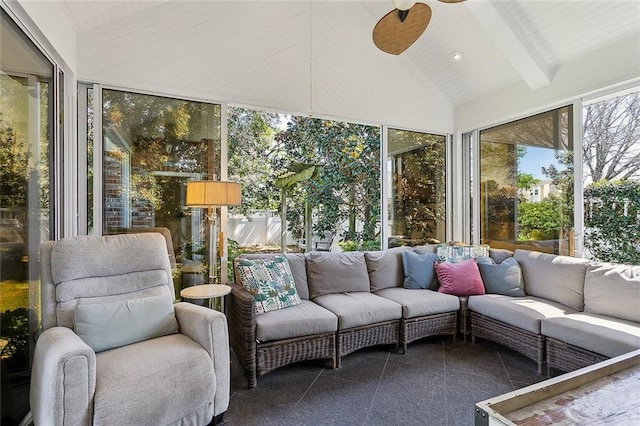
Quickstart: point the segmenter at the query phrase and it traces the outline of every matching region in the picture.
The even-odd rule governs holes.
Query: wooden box
[[[496,425],[607,425],[640,425],[640,349],[626,354],[496,397],[477,403],[475,407],[475,426]]]

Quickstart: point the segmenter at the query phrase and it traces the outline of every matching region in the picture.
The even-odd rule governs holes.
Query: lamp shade
[[[186,205],[190,207],[201,207],[222,206],[239,205],[241,202],[241,186],[239,183],[224,181],[187,181],[186,196]]]

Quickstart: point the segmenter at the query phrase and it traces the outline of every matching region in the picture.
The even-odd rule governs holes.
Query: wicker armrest
[[[232,290],[227,299],[227,318],[229,326],[229,335],[230,343],[243,367],[248,370],[255,370],[256,348],[256,327],[254,299],[243,287],[235,283],[228,283]]]

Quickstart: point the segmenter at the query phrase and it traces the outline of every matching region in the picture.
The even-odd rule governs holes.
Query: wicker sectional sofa
[[[340,367],[342,357],[361,348],[385,344],[395,345],[403,353],[409,343],[427,336],[450,335],[455,339],[458,331],[473,338],[485,338],[509,346],[536,361],[541,374],[547,366],[567,371],[640,347],[640,320],[632,309],[616,307],[621,298],[640,307],[640,267],[613,265],[608,268],[580,259],[519,250],[514,253],[523,273],[526,297],[515,297],[490,294],[479,296],[459,297],[427,289],[404,289],[403,251],[435,253],[436,245],[413,247],[399,247],[381,251],[348,253],[316,252],[286,255],[302,304],[256,315],[253,298],[243,287],[236,276],[227,306],[231,345],[248,377],[249,388],[257,386],[257,378],[279,367],[302,360],[327,360],[332,368]],[[631,276],[629,280],[614,280],[617,292],[603,303],[591,299],[602,299],[601,286],[609,284],[612,275]],[[498,263],[513,254],[508,250],[490,250],[490,256]],[[580,333],[572,331],[589,318],[598,318],[599,323],[580,328]],[[273,254],[243,255],[240,259],[270,258]],[[608,334],[607,327],[618,327],[622,329]],[[592,338],[605,343],[600,345],[591,344]]]

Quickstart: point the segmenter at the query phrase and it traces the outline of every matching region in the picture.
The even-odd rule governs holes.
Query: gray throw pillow
[[[516,259],[512,257],[505,259],[501,264],[496,264],[492,258],[485,256],[481,256],[476,259],[485,288],[486,293],[506,295],[506,296],[519,297],[525,296],[523,279],[521,269]]]
[[[175,317],[173,304],[170,297],[165,295],[155,296],[104,303],[79,303],[74,312],[74,329],[77,335],[95,351],[99,352],[131,344],[137,342],[178,332],[178,324]]]
[[[429,253],[421,254],[408,251],[402,253],[402,260],[405,278],[404,279],[404,288],[411,289],[435,289],[437,282],[434,265],[438,260],[438,255],[435,253]]]

